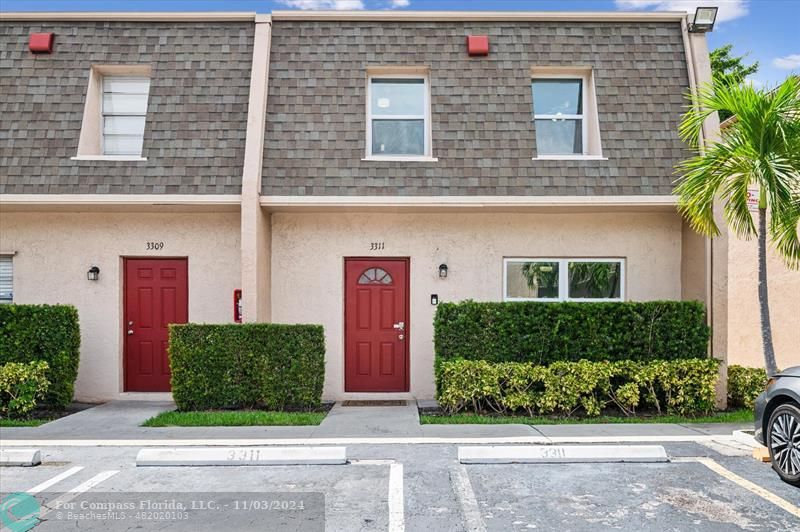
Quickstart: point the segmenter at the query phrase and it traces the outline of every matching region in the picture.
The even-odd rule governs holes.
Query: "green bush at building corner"
[[[755,400],[760,393],[764,391],[768,378],[765,368],[754,368],[735,365],[728,366],[728,402],[729,408],[743,407],[749,409],[753,409]]]
[[[44,398],[49,386],[49,382],[46,377],[49,367],[45,361],[34,361],[29,363],[10,362],[0,366],[0,416],[15,419],[23,418],[35,408],[40,400]]]
[[[313,408],[320,405],[324,379],[325,349],[323,328],[318,325],[294,325],[256,323],[252,324],[197,324],[171,325],[169,345],[173,397],[180,410],[199,410],[229,408],[267,408],[277,410],[289,408]]]
[[[42,403],[50,407],[64,408],[72,401],[75,381],[77,377],[80,353],[80,331],[77,308],[69,305],[29,305],[8,304],[0,306],[0,365],[12,362],[26,363],[43,360],[48,366],[46,377],[50,384]]]

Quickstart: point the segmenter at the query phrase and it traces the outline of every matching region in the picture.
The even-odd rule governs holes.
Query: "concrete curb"
[[[141,449],[136,456],[136,467],[149,466],[259,466],[282,465],[340,465],[346,463],[346,447],[272,447],[268,448],[248,447],[194,447],[192,448],[167,448]]]
[[[669,460],[663,447],[659,445],[618,445],[612,446],[606,445],[542,446],[535,445],[531,446],[484,446],[458,447],[458,454],[459,462],[463,464],[501,464],[524,463],[584,463],[645,462],[668,462]]]
[[[0,466],[19,466],[26,467],[35,466],[41,464],[41,452],[37,449],[4,449],[0,451]]]

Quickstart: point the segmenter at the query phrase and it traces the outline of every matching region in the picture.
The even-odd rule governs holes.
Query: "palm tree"
[[[682,139],[690,144],[696,155],[676,166],[680,176],[676,190],[681,211],[695,231],[710,237],[718,236],[719,230],[714,219],[713,209],[716,198],[722,202],[724,219],[735,234],[746,239],[758,236],[758,293],[760,308],[762,344],[767,372],[773,376],[777,371],[770,323],[766,263],[766,249],[767,235],[789,268],[800,269],[800,238],[797,233],[800,220],[800,78],[790,77],[774,90],[760,90],[748,84],[728,85],[719,82],[704,86],[689,96],[691,104],[678,129]],[[720,140],[700,144],[703,124],[708,115],[727,109],[736,117],[734,122],[720,133]],[[759,188],[758,223],[757,228],[747,206],[748,190],[751,186]]]

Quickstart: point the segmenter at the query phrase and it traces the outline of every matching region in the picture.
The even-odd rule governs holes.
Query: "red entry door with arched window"
[[[345,263],[345,392],[405,392],[409,390],[409,359],[408,355],[409,331],[409,259],[357,258],[346,258]]]

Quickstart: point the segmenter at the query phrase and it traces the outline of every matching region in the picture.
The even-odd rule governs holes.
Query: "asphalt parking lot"
[[[126,530],[136,527],[142,530],[326,530],[335,531],[408,530],[413,531],[604,530],[800,530],[797,508],[800,504],[800,490],[781,482],[767,466],[737,452],[722,454],[697,442],[665,444],[671,463],[461,465],[458,461],[456,445],[416,444],[349,445],[347,465],[303,466],[168,467],[135,467],[136,447],[43,447],[43,465],[30,468],[11,467],[0,470],[2,493],[35,491],[33,496],[44,503],[36,530]],[[120,520],[123,511],[109,516],[98,503],[143,502],[150,508]],[[186,511],[169,507],[169,501],[188,504]]]

